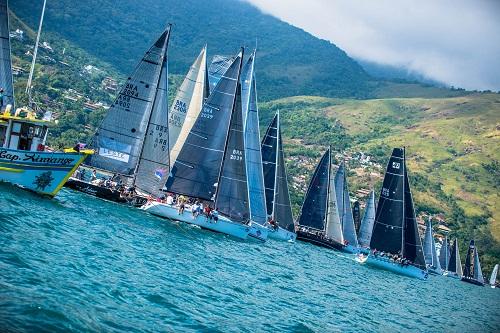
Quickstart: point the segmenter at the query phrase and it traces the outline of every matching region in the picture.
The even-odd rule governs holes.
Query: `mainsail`
[[[269,125],[263,138],[261,146],[262,155],[265,190],[267,213],[268,216],[273,216],[275,207],[274,205],[276,184],[278,144],[278,114],[277,112]]]
[[[499,265],[497,264],[496,264],[491,274],[489,282],[491,286],[495,286],[498,272]]]
[[[122,88],[115,101],[109,109],[94,138],[92,146],[96,150],[96,154],[92,155],[88,162],[90,166],[128,176],[134,176],[139,161],[148,124],[151,114],[159,80],[163,67],[164,52],[170,35],[168,28],[147,52],[125,84]]]
[[[174,163],[192,128],[201,111],[204,100],[209,96],[208,79],[208,74],[206,56],[206,47],[204,47],[191,67],[180,87],[170,109],[168,122],[169,126],[169,135],[170,157],[171,164]]]
[[[338,197],[336,193],[336,177],[333,177],[332,168],[333,167],[330,163],[329,169],[330,167],[329,188],[327,202],[326,232],[326,236],[333,239],[339,243],[344,245],[344,235],[342,230],[342,226],[340,218],[339,208],[337,204],[337,199]],[[328,150],[331,151],[331,149]]]
[[[372,235],[373,226],[375,219],[375,198],[374,191],[372,190],[366,204],[364,215],[361,223],[358,240],[361,247],[369,248],[370,242]]]
[[[241,80],[241,95],[242,119],[244,126],[245,159],[248,188],[248,192],[251,220],[259,224],[264,225],[267,221],[264,181],[260,140],[259,119],[257,100],[256,83],[254,71],[255,51],[249,58],[242,71]]]
[[[238,83],[235,104],[232,112],[226,147],[225,147],[221,170],[216,193],[215,202],[216,209],[222,214],[228,217],[233,221],[242,223],[246,223],[250,218],[246,164],[243,116],[241,106],[241,85]]]
[[[162,67],[150,116],[136,172],[135,185],[141,190],[152,195],[158,196],[166,181],[169,173],[169,139],[168,116],[168,66],[167,51],[169,38],[167,37],[162,49],[162,54],[161,61]]]
[[[298,222],[299,226],[305,226],[323,231],[325,230],[325,226],[327,210],[327,204],[330,181],[330,168],[331,161],[329,148],[324,154],[315,170],[307,191]]]
[[[234,104],[236,91],[242,60],[241,52],[222,77],[204,104],[201,112],[191,130],[172,168],[166,186],[169,191],[207,200],[213,199],[225,148],[229,125]]]
[[[452,248],[448,266],[447,270],[450,272],[455,273],[460,277],[462,277],[462,269],[458,245],[458,240],[455,238]]]
[[[440,265],[444,270],[448,270],[448,265],[450,257],[450,252],[449,245],[447,237],[447,235],[445,235],[445,239],[442,244],[440,251],[439,257]]]
[[[463,273],[463,277],[469,279],[476,280],[482,283],[484,283],[477,250],[474,240],[471,240],[469,246],[466,257],[465,265]]]
[[[12,106],[11,110],[15,110],[14,99],[14,94],[11,57],[11,50],[9,32],[8,2],[7,0],[6,0],[0,0],[0,88],[3,88],[3,107],[9,104]]]
[[[388,163],[379,199],[370,247],[382,251],[401,255],[412,262],[418,267],[425,268],[425,261],[423,255],[421,242],[418,233],[412,197],[409,185],[408,176],[406,171],[405,156],[404,148],[395,148]]]
[[[484,283],[484,278],[482,273],[478,252],[476,247],[474,255],[474,278],[481,283],[485,284]]]
[[[342,230],[344,239],[352,246],[357,247],[358,243],[354,222],[350,200],[346,175],[345,165],[343,162],[339,167],[335,176],[335,186],[337,202],[338,207],[340,215],[340,219],[342,226]]]

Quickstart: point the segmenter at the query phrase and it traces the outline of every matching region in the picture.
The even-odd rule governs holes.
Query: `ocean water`
[[[154,217],[134,209],[107,202],[65,189],[52,201],[4,184],[0,185],[0,331],[15,332],[157,332],[422,332],[500,332],[500,290],[470,285],[453,279],[433,276],[426,282],[404,277],[358,264],[349,256],[300,242],[294,244],[272,241],[262,244],[238,241],[232,238]]]

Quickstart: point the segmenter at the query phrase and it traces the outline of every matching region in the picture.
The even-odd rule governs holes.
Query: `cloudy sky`
[[[403,67],[432,79],[454,86],[474,90],[500,90],[500,0],[246,0],[264,11],[305,30],[316,36],[333,42],[353,57],[378,63]]]

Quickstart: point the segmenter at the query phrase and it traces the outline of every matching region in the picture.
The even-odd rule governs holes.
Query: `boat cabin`
[[[48,133],[48,125],[49,121],[38,119],[36,117],[36,113],[26,108],[18,108],[13,116],[10,112],[10,105],[8,105],[3,114],[0,114],[0,146],[4,148],[29,151],[44,151],[46,138]]]

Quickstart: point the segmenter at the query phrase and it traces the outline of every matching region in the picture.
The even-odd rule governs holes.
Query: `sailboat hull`
[[[389,260],[389,259],[377,257],[370,255],[366,261],[368,265],[393,272],[402,275],[423,280],[427,280],[428,276],[428,272],[419,268],[415,266],[409,265],[404,266]]]
[[[137,196],[133,198],[129,199],[125,198],[120,195],[119,191],[104,187],[95,185],[91,183],[87,182],[71,177],[65,184],[64,186],[77,191],[103,199],[119,203],[126,203],[134,206],[139,207],[145,204],[147,200],[146,198]]]
[[[341,244],[330,239],[325,239],[324,237],[305,232],[299,231],[298,230],[296,239],[302,241],[310,243],[319,246],[323,247],[340,251],[344,251],[343,250],[345,246]]]
[[[479,286],[484,286],[484,283],[481,282],[477,280],[463,277],[462,276],[461,281],[465,282]]]
[[[11,183],[36,193],[52,197],[56,195],[71,175],[89,154],[85,152],[79,153],[51,152],[44,152],[20,150],[0,148],[0,181]]]
[[[178,208],[174,206],[158,202],[150,202],[141,207],[141,209],[154,215],[168,219],[196,225],[204,229],[222,233],[244,240],[248,239],[249,231],[250,233],[251,226],[233,222],[222,216],[220,216],[217,222],[210,220],[204,215],[202,214],[194,218],[190,210],[187,207],[185,211],[181,216],[178,212]]]
[[[252,222],[248,236],[258,241],[264,242],[267,240],[269,232],[268,228],[257,223],[253,222]]]
[[[275,240],[284,241],[294,242],[296,240],[297,236],[296,234],[280,227],[279,226],[277,230],[272,227],[268,227],[269,230],[268,237]]]

